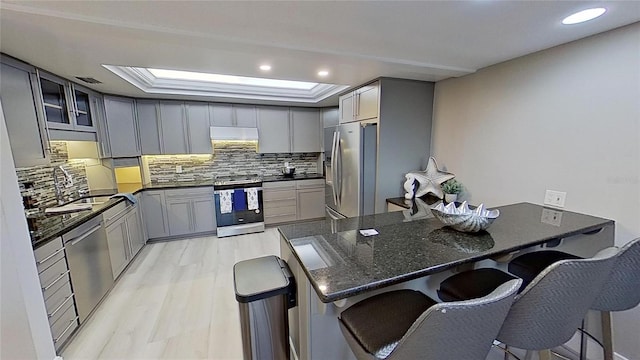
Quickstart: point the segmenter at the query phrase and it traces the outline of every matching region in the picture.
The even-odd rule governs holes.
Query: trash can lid
[[[283,266],[286,267],[286,263],[276,256],[272,255],[238,262],[234,266],[234,283],[236,298],[240,303],[246,303],[287,293],[290,282],[288,278],[283,271]]]

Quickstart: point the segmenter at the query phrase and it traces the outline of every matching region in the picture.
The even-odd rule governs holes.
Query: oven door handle
[[[234,189],[220,190],[214,190],[214,194],[220,195],[219,194],[223,191],[232,191],[232,192],[236,190],[249,189],[256,189],[258,191],[262,191],[263,189],[262,187],[259,187],[255,188],[238,188]]]

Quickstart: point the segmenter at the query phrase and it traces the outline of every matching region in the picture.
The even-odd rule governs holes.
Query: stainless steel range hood
[[[257,128],[233,127],[210,127],[210,134],[211,140],[231,140],[254,141],[258,141],[258,133]]]

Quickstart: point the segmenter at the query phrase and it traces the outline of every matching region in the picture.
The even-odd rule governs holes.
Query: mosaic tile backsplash
[[[288,162],[296,168],[296,173],[317,173],[319,153],[279,154],[258,154],[254,144],[242,142],[216,142],[213,155],[150,156],[144,158],[148,165],[150,178],[152,184],[167,182],[184,181],[204,181],[211,180],[218,176],[255,175],[265,176],[280,175],[284,162]],[[176,165],[182,165],[182,173],[176,173]]]
[[[88,184],[84,160],[69,160],[66,143],[62,142],[51,142],[51,163],[46,165],[22,168],[17,168],[16,171],[20,187],[21,195],[25,196],[31,193],[32,201],[33,206],[40,209],[57,205],[53,175],[53,169],[60,165],[69,173],[73,180],[73,186],[63,189],[63,195],[77,197],[78,191],[88,191]],[[24,185],[27,182],[33,182],[33,187],[30,191],[26,189]],[[61,181],[63,176],[59,174]]]

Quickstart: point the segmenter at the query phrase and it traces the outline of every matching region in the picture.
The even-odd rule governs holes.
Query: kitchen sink
[[[108,201],[110,197],[108,196],[101,195],[99,196],[86,196],[73,200],[62,205],[48,208],[45,209],[45,214],[59,214],[76,212],[88,210],[92,209],[94,205],[99,205],[104,203]]]

